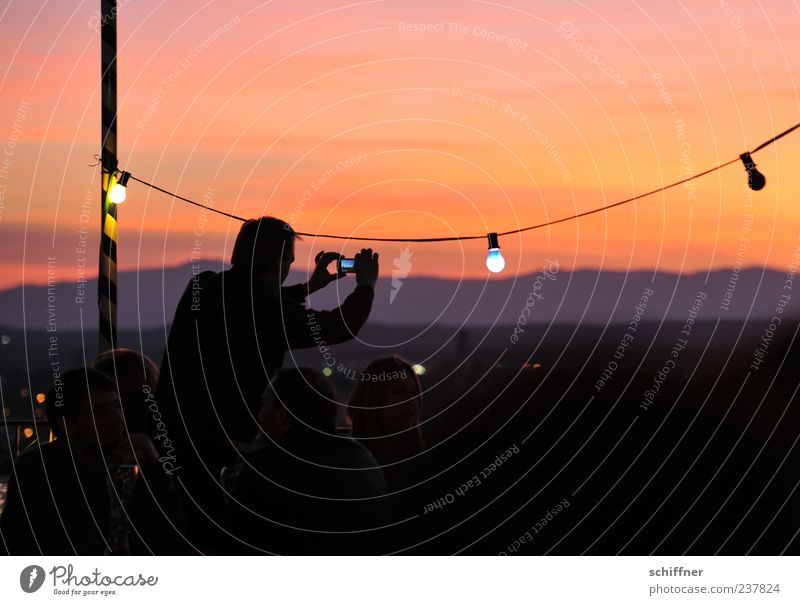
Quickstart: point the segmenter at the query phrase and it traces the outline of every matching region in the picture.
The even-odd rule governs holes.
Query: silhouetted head
[[[409,362],[398,356],[390,356],[376,359],[369,363],[356,383],[348,405],[348,410],[353,426],[353,435],[357,438],[373,438],[396,434],[410,430],[421,446],[422,442],[420,426],[422,399],[421,387],[417,376]]]
[[[144,431],[147,408],[148,395],[154,392],[158,383],[159,369],[152,360],[145,355],[132,349],[119,348],[104,352],[95,357],[92,363],[93,368],[102,372],[114,380],[118,386],[121,403],[128,432],[140,432]]]
[[[107,452],[116,448],[123,436],[123,419],[115,382],[105,374],[92,368],[80,368],[66,371],[62,374],[48,393],[45,401],[48,420],[55,435],[60,438],[68,438],[73,445],[82,447],[87,451],[103,450]]]
[[[337,407],[336,392],[333,384],[319,371],[306,367],[280,369],[276,372],[262,398],[262,407],[259,417],[261,427],[271,439],[280,439],[289,429],[308,430],[315,430],[330,434],[335,433],[335,420]]]
[[[282,220],[271,216],[265,216],[258,219],[247,220],[242,226],[237,237],[232,253],[231,262],[234,267],[248,271],[251,275],[260,277],[273,276],[278,280],[280,286],[289,274],[289,269],[294,259],[294,243],[299,237],[294,231],[289,224]]]

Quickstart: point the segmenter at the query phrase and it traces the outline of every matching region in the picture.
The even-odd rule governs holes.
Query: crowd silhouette
[[[423,446],[420,428],[422,391],[411,364],[397,356],[379,358],[366,366],[349,402],[339,401],[334,384],[320,372],[308,367],[282,367],[287,350],[316,347],[323,355],[330,346],[355,338],[370,314],[378,272],[378,254],[367,247],[354,256],[355,288],[336,310],[308,309],[305,297],[347,274],[328,270],[340,255],[322,252],[307,283],[283,287],[293,261],[296,234],[285,221],[267,216],[243,223],[234,247],[229,271],[193,274],[177,306],[160,369],[145,355],[127,348],[100,353],[88,367],[68,370],[46,396],[47,418],[55,439],[22,455],[15,463],[0,524],[4,549],[10,554],[267,554],[364,554],[385,552],[393,539],[392,526],[414,506],[405,494],[415,479],[410,469]]]

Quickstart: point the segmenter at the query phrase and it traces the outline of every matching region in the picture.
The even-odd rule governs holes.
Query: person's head
[[[245,221],[240,230],[233,248],[231,263],[234,267],[248,271],[251,275],[259,277],[274,277],[280,286],[289,274],[289,269],[294,260],[294,243],[299,237],[288,223],[275,217],[265,216],[258,219],[253,219]]]
[[[335,433],[335,422],[337,406],[336,391],[333,384],[319,371],[306,367],[280,369],[275,374],[262,397],[262,406],[259,417],[262,430],[272,439],[279,439],[291,429],[306,430],[315,430],[330,434]]]
[[[156,390],[159,374],[159,370],[153,361],[143,354],[132,349],[120,348],[104,352],[95,357],[92,364],[93,368],[102,372],[114,380],[118,386],[126,427],[129,432],[143,432],[145,423],[148,395]]]
[[[348,412],[352,421],[354,436],[358,438],[377,438],[409,431],[421,446],[422,442],[420,425],[421,417],[422,393],[419,381],[410,363],[398,356],[377,358],[369,363],[356,383],[348,405]]]
[[[48,420],[55,435],[59,438],[68,438],[73,446],[90,452],[100,450],[107,452],[116,448],[123,437],[123,418],[115,384],[112,379],[100,371],[90,368],[79,368],[66,371],[57,380],[48,393],[45,401]]]

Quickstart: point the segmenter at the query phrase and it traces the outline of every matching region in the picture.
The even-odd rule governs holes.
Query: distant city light
[[[427,371],[425,367],[420,364],[415,364],[413,367],[414,372],[418,375],[423,375]]]
[[[46,396],[44,393],[38,393],[36,396],[36,401],[41,404],[45,402]]]
[[[20,391],[20,397],[25,398],[29,396],[29,390],[26,388],[21,388]]]
[[[24,433],[25,438],[31,438],[33,435],[33,429],[28,427],[23,430],[23,435]]]

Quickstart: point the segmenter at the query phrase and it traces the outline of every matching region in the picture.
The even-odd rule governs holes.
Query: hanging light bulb
[[[120,172],[120,177],[113,184],[109,194],[109,199],[112,203],[117,204],[124,202],[126,198],[126,189],[127,183],[130,177],[130,172]]]
[[[744,164],[745,168],[748,173],[748,185],[752,190],[757,191],[764,188],[766,181],[765,176],[756,169],[756,165],[752,159],[749,152],[746,152],[740,155],[740,158]]]
[[[494,273],[499,273],[505,268],[505,261],[500,251],[497,233],[488,233],[489,251],[486,261],[486,265],[489,270]]]

